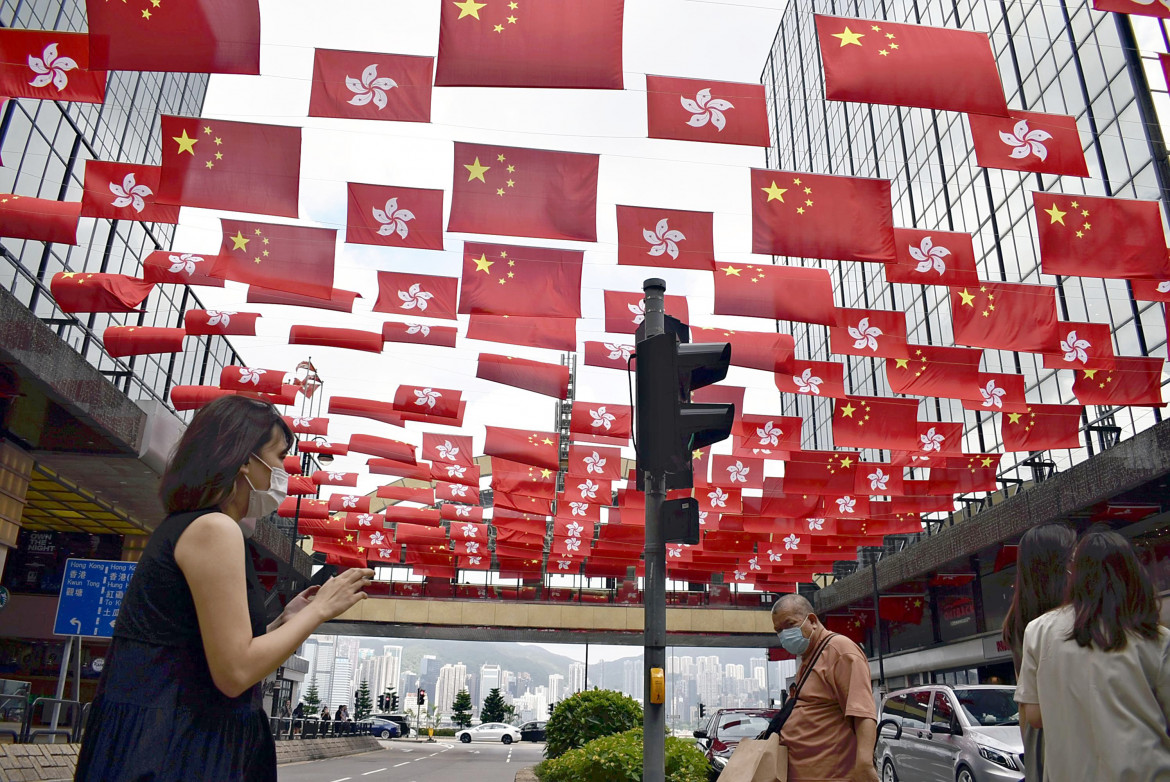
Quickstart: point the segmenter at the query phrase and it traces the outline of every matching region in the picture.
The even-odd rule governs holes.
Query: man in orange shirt
[[[789,782],[879,782],[873,759],[876,731],[876,708],[872,693],[870,670],[865,654],[854,642],[842,635],[831,635],[813,612],[813,607],[802,595],[790,594],[778,599],[772,608],[772,621],[782,646],[791,653],[803,657],[797,681],[808,675],[797,694],[797,702],[781,733],[781,740],[788,750]],[[809,670],[811,650],[815,650],[828,633],[831,637]]]

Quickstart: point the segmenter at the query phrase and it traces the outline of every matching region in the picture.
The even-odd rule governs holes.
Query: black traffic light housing
[[[706,708],[704,704],[700,702],[698,705],[699,711],[699,715],[700,719],[705,718],[705,712]]]
[[[392,713],[398,711],[399,701],[397,694],[394,693],[390,695],[389,694],[387,707],[388,711]]]
[[[417,705],[422,706],[425,704],[426,692],[424,689],[419,689],[417,692]]]

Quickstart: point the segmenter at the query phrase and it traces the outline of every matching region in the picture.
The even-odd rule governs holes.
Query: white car
[[[458,731],[454,737],[463,743],[469,743],[473,741],[499,741],[506,745],[520,741],[522,737],[520,730],[515,727],[501,723],[485,723],[478,726]]]

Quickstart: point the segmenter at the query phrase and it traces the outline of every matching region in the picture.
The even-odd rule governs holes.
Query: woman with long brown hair
[[[1170,631],[1158,625],[1158,606],[1152,584],[1129,542],[1118,533],[1093,529],[1082,538],[1072,557],[1065,605],[1034,620],[1026,627],[1017,696],[1023,718],[1036,728],[1044,727],[1044,774],[1048,780],[1110,780],[1114,782],[1149,782],[1170,780]]]
[[[295,440],[273,405],[237,395],[215,400],[195,415],[178,444],[161,481],[160,498],[168,514],[151,536],[128,587],[82,743],[75,779],[96,782],[197,780],[275,782],[276,750],[261,702],[261,682],[288,658],[321,623],[332,619],[366,597],[363,591],[374,571],[353,568],[291,601],[279,619],[265,627],[264,593],[244,544],[258,520],[276,510],[287,491],[287,476],[281,462]]]
[[[1068,562],[1076,540],[1074,531],[1065,524],[1045,524],[1034,527],[1024,534],[1019,543],[1014,594],[1003,627],[1003,638],[1011,650],[1016,674],[1019,678],[1025,628],[1033,620],[1061,605],[1065,593]],[[1043,782],[1042,731],[1021,720],[1020,724],[1024,742],[1025,779],[1029,782]]]

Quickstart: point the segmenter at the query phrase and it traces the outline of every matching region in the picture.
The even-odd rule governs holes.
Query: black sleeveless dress
[[[75,782],[178,782],[186,780],[214,780],[218,782],[276,782],[276,747],[261,702],[261,684],[236,698],[227,698],[213,683],[203,647],[194,602],[186,580],[174,558],[174,545],[192,521],[209,512],[205,510],[168,516],[153,533],[127,589],[119,614],[113,639],[86,725],[75,776]],[[250,557],[245,553],[248,606],[253,638],[265,632],[264,594]]]

